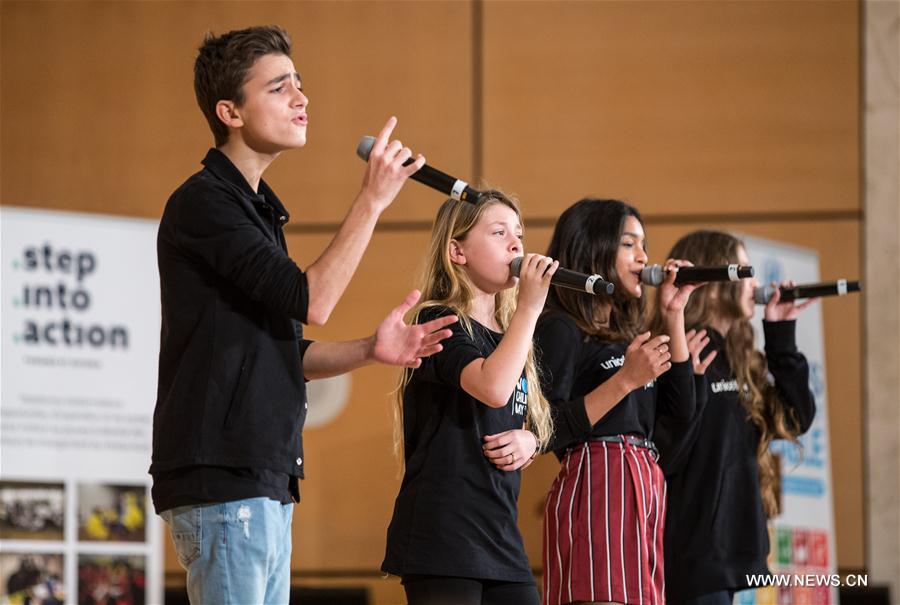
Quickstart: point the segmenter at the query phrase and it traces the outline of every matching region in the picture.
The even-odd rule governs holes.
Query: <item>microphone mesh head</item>
[[[375,143],[375,137],[368,135],[362,137],[358,145],[356,152],[359,157],[365,161],[368,161],[370,153]]]
[[[510,271],[512,276],[517,277],[519,276],[522,262],[524,257],[516,257],[511,261],[510,266]]]
[[[763,305],[767,304],[774,292],[771,286],[761,286],[754,289],[754,299],[755,303]]]
[[[658,286],[665,280],[665,273],[662,266],[655,264],[644,267],[641,272],[641,281],[645,284],[653,286]]]

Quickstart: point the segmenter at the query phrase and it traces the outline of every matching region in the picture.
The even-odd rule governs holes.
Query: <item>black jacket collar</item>
[[[278,197],[265,181],[261,179],[259,185],[259,191],[255,192],[241,173],[225,154],[216,148],[210,148],[202,162],[205,168],[219,178],[237,188],[242,194],[247,199],[252,203],[262,205],[268,204],[272,207],[275,218],[282,226],[289,221],[290,216],[283,204]]]

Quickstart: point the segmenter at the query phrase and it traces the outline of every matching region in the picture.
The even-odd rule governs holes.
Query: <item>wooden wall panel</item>
[[[391,114],[399,116],[398,137],[438,165],[463,176],[471,172],[472,57],[470,4],[453,2],[305,3],[261,2],[7,2],[2,3],[2,43],[0,153],[3,157],[0,200],[10,204],[156,217],[176,186],[195,170],[213,139],[194,99],[192,68],[197,49],[207,29],[218,33],[255,24],[278,23],[294,36],[294,59],[310,97],[309,143],[303,150],[289,152],[272,165],[265,177],[305,222],[339,222],[360,187],[365,166],[354,153],[362,134],[376,134]],[[432,193],[417,184],[406,189],[384,219],[427,218],[430,211],[422,204]]]
[[[649,214],[749,213],[809,210],[858,211],[858,5],[854,2],[611,2],[485,2],[484,7],[484,174],[493,181],[518,192],[533,212],[554,216],[558,207],[587,194],[633,199]]]

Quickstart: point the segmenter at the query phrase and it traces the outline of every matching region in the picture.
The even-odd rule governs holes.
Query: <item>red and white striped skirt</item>
[[[626,443],[592,441],[570,449],[563,459],[561,470],[548,495],[544,516],[543,581],[543,605],[558,605],[579,601],[613,602],[634,605],[661,605],[665,603],[664,591],[663,540],[666,504],[666,487],[663,473],[649,450]]]

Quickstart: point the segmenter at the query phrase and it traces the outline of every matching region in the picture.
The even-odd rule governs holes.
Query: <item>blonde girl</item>
[[[539,387],[531,340],[557,263],[542,255],[525,254],[518,279],[510,275],[510,261],[523,255],[521,215],[514,201],[498,191],[491,191],[476,204],[448,199],[440,209],[434,223],[422,286],[422,301],[415,310],[417,323],[455,314],[459,319],[441,351],[423,360],[421,367],[403,372],[397,401],[396,444],[404,462],[404,475],[388,531],[386,554],[381,570],[401,577],[410,605],[471,605],[494,604],[538,605],[539,598],[516,520],[521,471],[551,437],[549,407]]]

